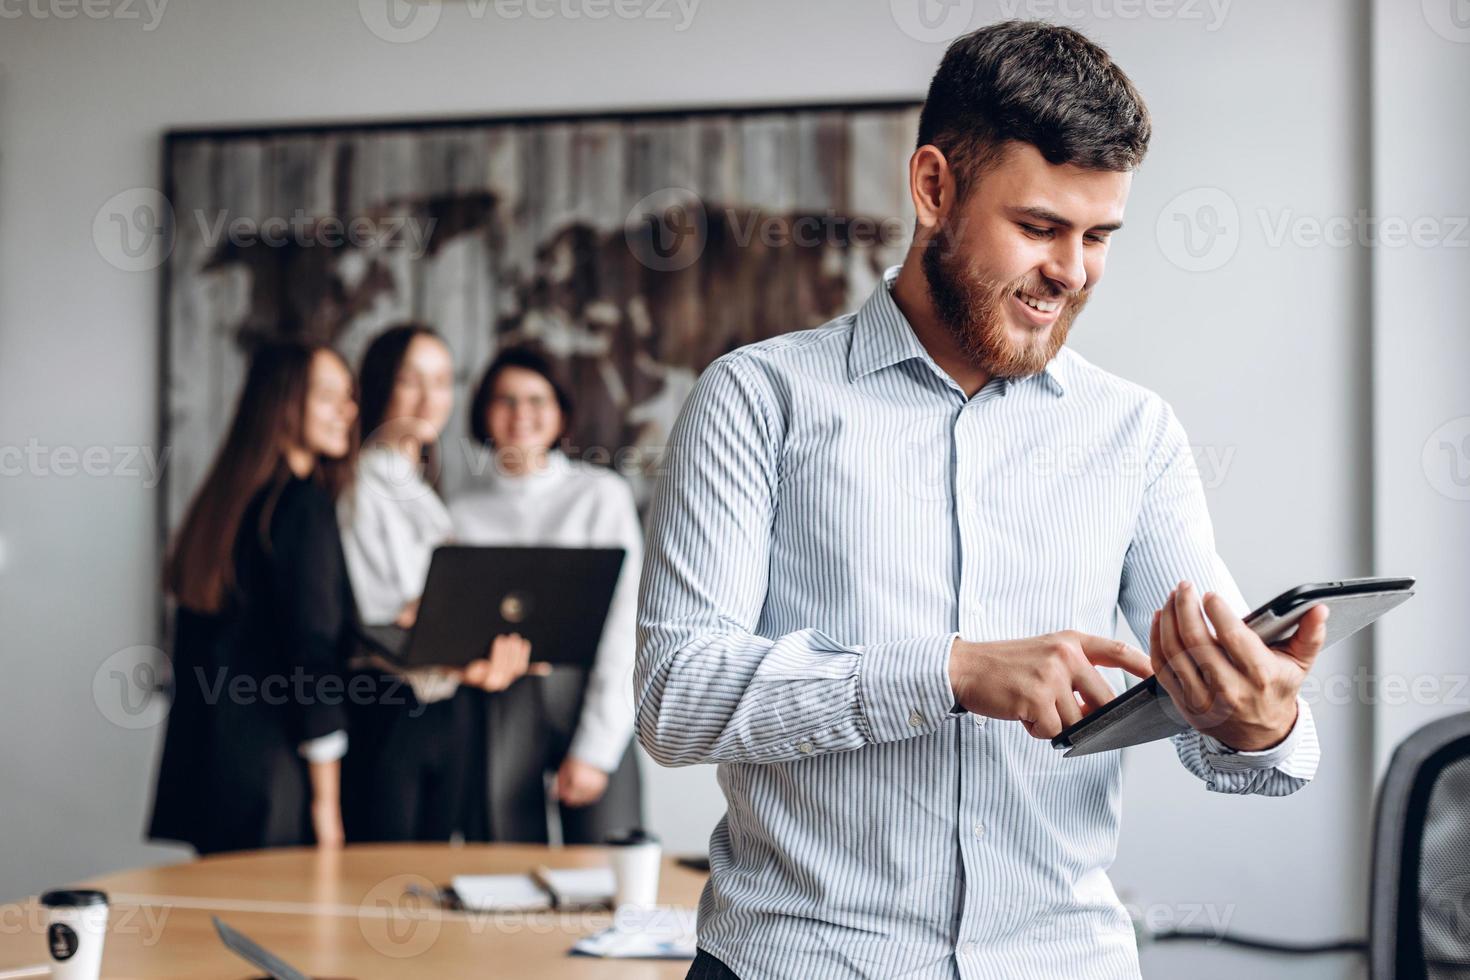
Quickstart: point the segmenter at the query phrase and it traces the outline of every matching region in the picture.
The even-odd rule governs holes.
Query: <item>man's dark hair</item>
[[[1073,29],[1037,21],[1005,21],[966,34],[951,42],[932,80],[920,119],[917,147],[932,144],[946,154],[961,198],[1013,140],[1032,145],[1053,165],[1070,164],[1092,170],[1127,171],[1136,168],[1144,156],[1151,134],[1150,117],[1142,98],[1130,80],[1103,49]]]

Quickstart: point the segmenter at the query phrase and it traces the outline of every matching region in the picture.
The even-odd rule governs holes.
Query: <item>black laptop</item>
[[[415,624],[409,631],[395,626],[364,627],[363,634],[370,646],[393,668],[439,666],[457,668],[486,656],[495,635],[517,633],[530,640],[532,661],[589,667],[594,661],[625,555],[624,548],[483,547],[446,544],[435,550]]]

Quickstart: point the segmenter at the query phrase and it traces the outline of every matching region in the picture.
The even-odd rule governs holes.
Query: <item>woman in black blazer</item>
[[[166,562],[165,585],[176,605],[173,651],[174,696],[160,765],[149,837],[191,843],[200,853],[307,844],[337,846],[343,841],[339,786],[340,760],[346,750],[345,665],[354,641],[355,611],[338,532],[335,501],[351,471],[356,439],[352,375],[339,356],[325,347],[282,344],[263,347],[254,356],[224,445],[192,503]]]

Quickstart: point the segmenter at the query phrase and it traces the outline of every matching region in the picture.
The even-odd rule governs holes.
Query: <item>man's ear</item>
[[[931,232],[941,225],[948,212],[953,207],[956,196],[956,187],[952,170],[947,159],[941,150],[932,144],[927,144],[916,149],[909,160],[909,175],[911,196],[919,228]]]

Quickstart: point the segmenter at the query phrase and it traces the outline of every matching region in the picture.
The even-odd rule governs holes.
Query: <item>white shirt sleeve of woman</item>
[[[394,623],[405,602],[397,582],[396,555],[390,535],[385,511],[392,503],[371,492],[360,478],[339,504],[339,523],[342,533],[342,546],[360,617],[364,623],[374,625]]]
[[[607,505],[599,510],[596,546],[621,547],[626,551],[595,660],[589,676],[583,709],[568,754],[609,773],[616,769],[632,737],[635,712],[633,686],[636,640],[637,597],[642,559],[642,531],[631,488],[620,476],[609,474],[600,480]]]

